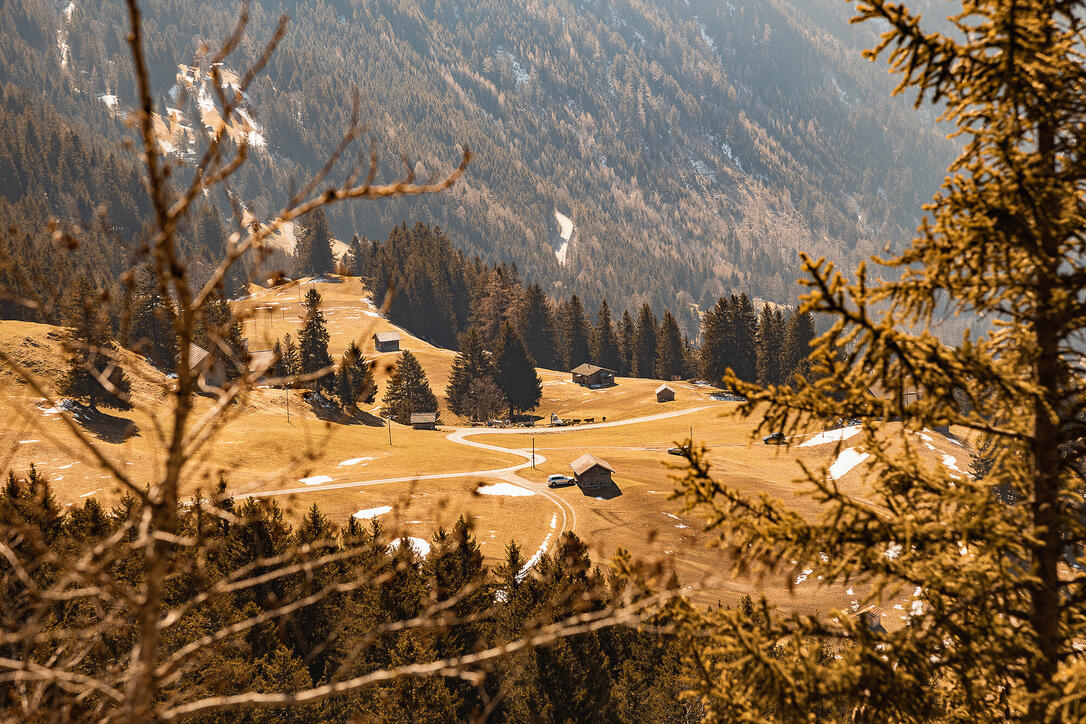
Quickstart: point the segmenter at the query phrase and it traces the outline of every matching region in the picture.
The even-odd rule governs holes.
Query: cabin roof
[[[570,467],[579,476],[593,467],[599,466],[613,473],[615,472],[614,468],[610,466],[607,462],[589,453],[586,453],[570,463]]]

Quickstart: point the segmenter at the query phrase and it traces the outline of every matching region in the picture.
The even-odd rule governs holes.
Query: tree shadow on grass
[[[82,414],[73,415],[76,419],[86,430],[105,442],[116,444],[120,444],[131,438],[139,435],[140,429],[136,423],[129,419],[109,414],[100,409],[94,410],[85,407],[79,412]]]
[[[386,425],[385,420],[370,413],[360,410],[346,412],[336,403],[318,392],[308,391],[303,393],[302,397],[308,404],[314,416],[323,421],[346,425],[362,425],[370,427],[382,427]]]

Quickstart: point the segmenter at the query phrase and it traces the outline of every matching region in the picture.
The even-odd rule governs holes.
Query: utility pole
[[[286,413],[288,425],[290,423],[289,400],[289,386],[284,388],[286,403]]]
[[[535,452],[535,442],[534,435],[531,439],[532,443],[532,469],[536,469]]]
[[[389,438],[389,443],[390,447],[392,445],[391,426],[391,418],[388,418],[387,421],[388,432]]]

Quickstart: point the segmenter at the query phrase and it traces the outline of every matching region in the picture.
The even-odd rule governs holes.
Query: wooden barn
[[[208,351],[197,345],[190,343],[189,348],[189,371],[198,375],[198,385],[200,389],[205,390],[212,388],[222,388],[225,384],[225,366],[222,360],[211,355]]]
[[[614,385],[615,371],[595,365],[584,363],[571,370],[572,377],[572,381],[576,384],[587,387],[601,387]]]
[[[661,403],[666,402],[670,402],[675,400],[675,392],[672,388],[665,384],[663,384],[655,389],[656,398],[657,402]]]
[[[590,489],[613,485],[612,475],[615,471],[607,462],[589,453],[586,453],[572,462],[570,466],[574,473],[574,477],[578,485],[583,489]]]
[[[419,430],[432,430],[436,429],[437,419],[437,412],[423,412],[421,413],[412,413],[410,417],[410,423],[413,428]]]
[[[398,332],[392,331],[387,331],[383,332],[376,332],[373,336],[375,350],[378,352],[394,352],[400,350],[400,336]]]

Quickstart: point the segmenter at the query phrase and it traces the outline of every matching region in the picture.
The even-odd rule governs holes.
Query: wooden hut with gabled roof
[[[590,488],[598,488],[613,485],[612,474],[616,472],[609,463],[587,452],[569,464],[574,473],[574,477],[578,485],[584,490]]]
[[[572,380],[575,384],[587,387],[601,387],[614,385],[615,371],[588,363],[584,363],[571,370]]]
[[[669,402],[675,400],[675,391],[669,386],[665,384],[662,384],[656,388],[655,393],[657,402]]]
[[[376,332],[373,336],[375,350],[378,352],[392,352],[400,350],[400,342],[401,338],[399,333],[395,331]]]

